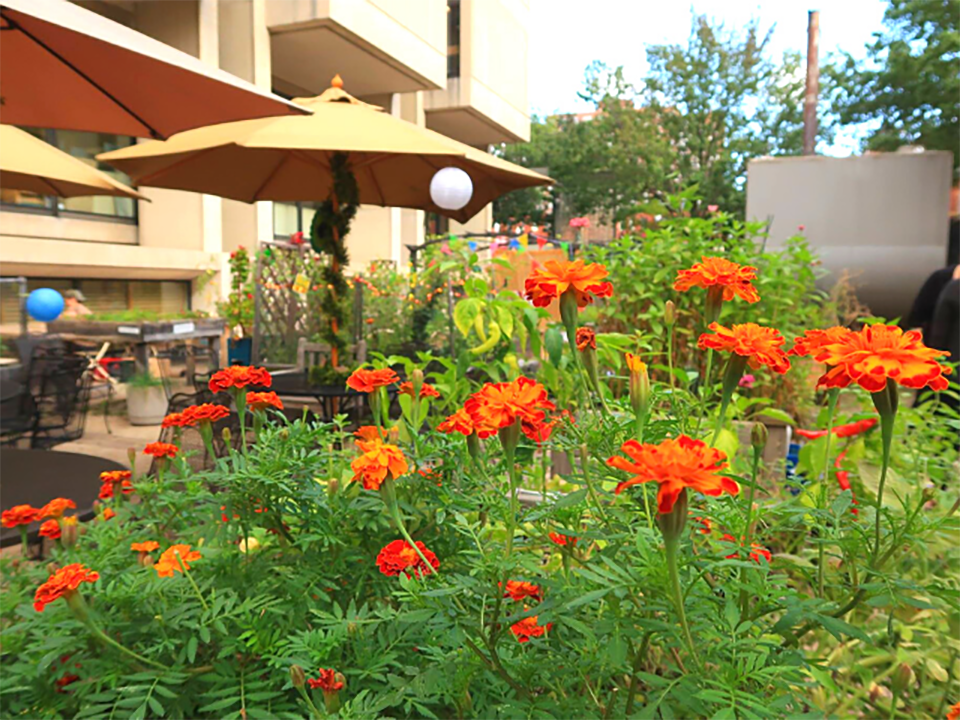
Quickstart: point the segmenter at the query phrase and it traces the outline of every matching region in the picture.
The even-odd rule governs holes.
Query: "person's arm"
[[[921,329],[928,333],[934,314],[938,298],[946,283],[950,281],[953,271],[953,267],[940,269],[931,274],[924,283],[916,297],[910,312],[901,320],[900,325],[904,330]]]

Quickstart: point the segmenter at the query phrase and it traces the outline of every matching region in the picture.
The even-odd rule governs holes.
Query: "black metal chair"
[[[48,449],[59,444],[79,439],[83,434],[89,404],[90,384],[86,371],[88,362],[85,357],[68,353],[58,348],[41,348],[34,350],[28,374],[26,388],[36,409],[30,442],[31,449]]]
[[[215,459],[210,457],[197,428],[183,428],[179,430],[181,438],[179,444],[182,452],[188,454],[188,461],[192,469],[196,471],[212,468]],[[240,447],[239,421],[235,413],[213,424],[213,448],[217,458],[228,455],[228,450],[223,438],[223,428],[229,428],[231,433],[231,446],[238,451]],[[205,403],[217,403],[217,398],[207,388],[194,393],[175,393],[168,402],[167,415],[181,412],[188,407]],[[172,443],[177,435],[178,428],[162,428],[158,440],[159,442]],[[154,474],[156,470],[156,460],[151,464],[150,473]]]

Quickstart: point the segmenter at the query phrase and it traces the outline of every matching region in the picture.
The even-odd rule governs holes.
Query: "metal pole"
[[[818,47],[819,41],[819,11],[811,10],[808,14],[808,36],[806,82],[803,115],[803,155],[813,155],[815,151],[817,130],[817,109],[819,85]]]

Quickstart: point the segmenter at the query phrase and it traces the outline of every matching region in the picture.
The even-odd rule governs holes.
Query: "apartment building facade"
[[[319,95],[339,73],[348,92],[397,116],[477,147],[528,140],[527,65],[529,0],[78,0],[78,4],[288,98]],[[28,277],[29,287],[79,288],[94,311],[113,311],[131,308],[173,312],[188,308],[210,310],[225,291],[227,259],[232,250],[309,229],[313,208],[308,204],[258,202],[250,205],[209,195],[143,187],[148,202],[102,197],[61,200],[12,191],[0,192],[0,275]],[[422,211],[362,206],[348,240],[352,267],[359,270],[375,260],[406,261],[406,246],[420,244],[430,223]],[[56,146],[94,165],[94,155],[138,141],[134,138],[59,130],[29,129]],[[491,215],[489,207],[463,226],[450,222],[450,231],[488,229]],[[97,166],[124,181],[125,176],[104,166]]]

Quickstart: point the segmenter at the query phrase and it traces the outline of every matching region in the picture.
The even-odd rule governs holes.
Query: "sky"
[[[529,46],[530,60],[529,93],[531,112],[541,117],[559,112],[580,112],[593,109],[576,95],[581,88],[584,70],[595,59],[613,67],[623,65],[626,79],[639,87],[648,69],[645,54],[646,44],[685,44],[691,29],[692,13],[705,14],[731,28],[744,27],[753,17],[760,20],[762,30],[774,26],[770,48],[775,57],[790,49],[806,54],[807,10],[820,10],[820,62],[839,48],[861,58],[865,44],[872,40],[873,33],[882,29],[882,19],[887,3],[880,0],[813,0],[807,3],[796,0],[694,0],[688,4],[680,0],[531,0]],[[856,131],[839,134],[828,154],[847,155],[858,148]]]

